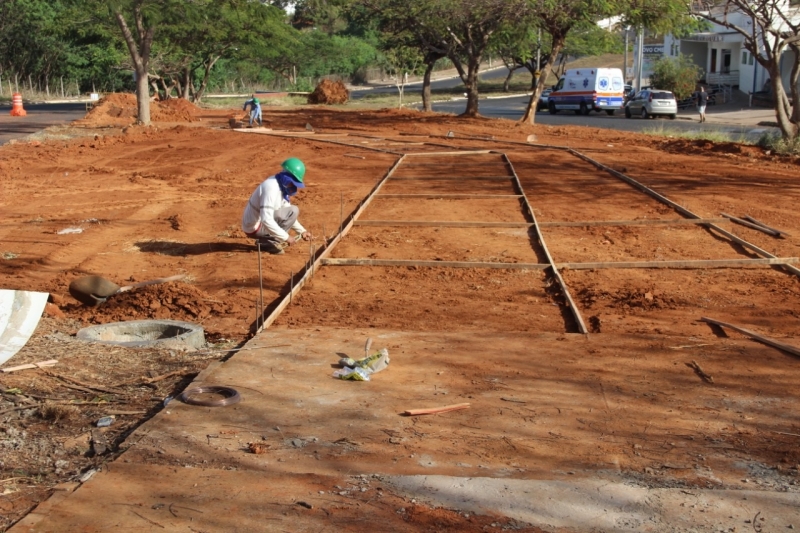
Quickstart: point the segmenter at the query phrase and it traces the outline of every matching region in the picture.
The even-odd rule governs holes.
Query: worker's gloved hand
[[[308,230],[301,235],[302,239],[306,241],[311,241],[313,238],[313,236]]]

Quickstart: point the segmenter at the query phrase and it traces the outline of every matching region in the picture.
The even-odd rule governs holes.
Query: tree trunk
[[[431,93],[431,81],[432,71],[438,58],[426,63],[426,68],[423,75],[422,93],[423,111],[426,112],[432,112]]]
[[[512,69],[511,67],[507,67],[509,68],[509,72],[503,83],[503,92],[509,92],[510,88],[510,81],[516,69]]]
[[[138,123],[144,125],[150,125],[150,105],[148,76],[146,70],[141,73],[137,67],[137,76],[136,87]]]
[[[520,121],[524,123],[535,124],[535,118],[538,101],[544,89],[547,75],[539,75],[538,81],[527,106],[524,114]],[[552,44],[550,53],[545,64],[548,65],[553,65],[557,56],[564,45],[566,34],[561,34],[553,35],[552,40]]]
[[[194,99],[195,103],[199,103],[202,98],[207,87],[208,82],[210,78],[210,72],[214,65],[218,60],[222,56],[218,56],[214,57],[209,57],[204,63],[204,74],[203,79],[198,89],[196,90]]]
[[[138,123],[144,125],[150,125],[150,115],[149,80],[148,76],[150,51],[154,35],[154,27],[144,28],[144,16],[139,6],[134,9],[134,14],[139,42],[135,38],[119,8],[115,8],[114,15],[130,53],[137,77],[136,82],[136,87],[138,118]]]
[[[472,60],[470,60],[468,69],[466,87],[467,85],[467,105],[463,116],[474,117],[478,116],[479,101],[478,80],[478,63],[474,65]]]
[[[191,67],[188,65],[184,67],[183,74],[183,89],[181,97],[188,101],[190,97],[191,73]]]

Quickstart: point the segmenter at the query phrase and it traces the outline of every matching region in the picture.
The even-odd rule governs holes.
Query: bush
[[[664,58],[659,60],[654,63],[653,73],[651,76],[651,83],[656,88],[672,91],[677,99],[680,100],[690,97],[695,91],[697,81],[700,77],[701,69],[690,60],[687,56],[680,55],[676,58]]]
[[[800,138],[785,139],[779,134],[768,132],[761,135],[757,144],[764,149],[769,150],[781,155],[796,155],[800,154]]]

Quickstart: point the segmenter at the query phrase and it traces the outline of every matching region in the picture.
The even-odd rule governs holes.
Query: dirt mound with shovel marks
[[[137,100],[135,94],[112,93],[101,99],[89,112],[83,120],[77,121],[80,125],[93,127],[112,126],[122,126],[135,123],[138,116]],[[199,120],[195,115],[199,109],[193,104],[182,98],[175,98],[167,100],[151,102],[150,111],[152,122],[193,122]]]
[[[349,92],[343,83],[340,81],[322,80],[308,98],[308,104],[345,104],[349,99]]]

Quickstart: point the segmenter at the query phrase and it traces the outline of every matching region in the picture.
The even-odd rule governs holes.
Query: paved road
[[[397,86],[390,84],[379,86],[374,86],[370,88],[356,88],[351,91],[351,98],[358,99],[373,94],[397,94]],[[459,77],[453,77],[436,80],[431,82],[431,88],[433,91],[463,86],[463,83]],[[503,66],[483,71],[479,74],[479,78],[483,80],[499,78],[505,78],[508,73],[508,69]],[[407,95],[413,95],[420,98],[422,82],[418,81],[407,84],[404,89],[404,97]]]
[[[728,133],[734,138],[741,136],[753,141],[757,140],[764,132],[773,129],[762,127],[730,125],[708,122],[701,124],[697,122],[696,114],[689,112],[675,120],[658,118],[650,120],[635,118],[627,119],[621,111],[612,116],[602,113],[595,113],[585,116],[563,111],[551,116],[547,111],[537,112],[536,123],[546,125],[566,125],[585,126],[635,132],[656,130],[662,127],[667,130],[677,130],[687,132],[711,131]],[[482,116],[519,120],[522,116],[529,99],[526,95],[506,98],[481,99],[479,103],[479,111]],[[433,104],[433,110],[437,112],[459,114],[463,112],[466,104],[465,100],[450,101]],[[708,108],[708,115],[714,115],[714,105]]]
[[[26,117],[10,117],[11,106],[0,106],[0,145],[7,143],[10,139],[18,139],[42,130],[50,126],[68,123],[84,117],[86,113],[86,103],[56,103],[52,104],[25,104]]]

